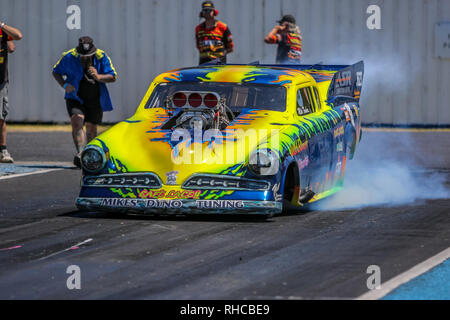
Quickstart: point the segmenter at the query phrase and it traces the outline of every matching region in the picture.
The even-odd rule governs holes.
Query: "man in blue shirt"
[[[106,85],[106,83],[117,81],[117,73],[108,55],[103,51],[96,48],[91,37],[86,36],[80,38],[78,46],[64,53],[60,59],[53,68],[53,75],[55,79],[65,90],[65,97],[67,110],[71,118],[72,130],[72,134],[77,153],[74,159],[74,164],[81,168],[80,154],[85,145],[93,139],[97,134],[97,125],[101,124],[103,113],[105,111],[111,111],[113,107]],[[85,122],[86,126],[86,134],[83,128]]]

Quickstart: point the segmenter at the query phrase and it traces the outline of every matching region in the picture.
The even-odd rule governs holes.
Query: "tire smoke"
[[[344,186],[342,190],[335,195],[312,206],[316,210],[334,210],[358,208],[372,206],[396,206],[410,204],[420,200],[442,199],[450,198],[449,177],[448,171],[441,169],[446,167],[448,160],[425,149],[431,148],[430,143],[433,139],[426,143],[425,139],[421,142],[422,136],[429,133],[398,133],[394,132],[389,134],[377,133],[365,133],[353,160],[347,162]],[[439,141],[433,141],[433,144],[439,144]],[[424,154],[429,156],[424,158]]]

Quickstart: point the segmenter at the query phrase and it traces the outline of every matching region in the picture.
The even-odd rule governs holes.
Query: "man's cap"
[[[79,38],[79,43],[76,49],[76,50],[80,55],[81,56],[90,56],[94,54],[95,54],[96,50],[97,50],[93,42],[93,40],[91,37],[87,36],[82,36],[84,37]]]
[[[204,1],[202,4],[202,10],[208,9],[213,10],[215,9],[214,5],[212,1]]]
[[[295,19],[292,15],[288,14],[282,17],[282,19],[277,21],[279,23],[288,22],[294,24],[296,24],[296,20]]]

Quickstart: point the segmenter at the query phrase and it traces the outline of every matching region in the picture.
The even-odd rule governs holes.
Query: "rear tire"
[[[292,213],[300,208],[292,204],[291,202],[293,198],[296,186],[300,187],[300,182],[298,169],[295,162],[293,162],[286,171],[284,186],[283,192],[282,209],[282,214]]]

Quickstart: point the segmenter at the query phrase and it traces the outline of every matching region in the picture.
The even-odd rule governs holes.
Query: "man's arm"
[[[57,74],[57,73],[53,71],[53,76],[60,86],[63,87],[67,93],[69,93],[75,90],[75,89],[71,84],[67,83],[67,86],[62,76],[63,75]],[[66,85],[65,89],[64,87]]]
[[[196,27],[195,32],[195,37],[196,47],[199,51],[200,50],[200,46],[198,34],[199,27]]]
[[[226,54],[230,53],[234,51],[234,45],[231,32],[228,27],[227,28],[224,33],[225,44]]]
[[[14,45],[13,41],[7,41],[7,45],[8,53],[13,53],[15,50],[15,43]]]
[[[95,67],[91,66],[88,70],[88,72],[96,81],[104,83],[108,83],[115,82],[117,78],[117,73],[108,55],[105,53],[103,58],[100,60],[102,65],[102,68],[100,69],[101,73],[98,73],[97,69]]]
[[[281,37],[280,33],[284,30],[284,27],[280,25],[277,25],[268,33],[264,39],[264,42],[269,44],[273,44],[277,43],[281,41]]]
[[[62,75],[58,74],[53,71],[52,74],[55,79],[61,87],[63,87],[65,83],[64,79],[63,79]]]
[[[99,74],[95,68],[96,67],[91,66],[88,70],[89,74],[98,82],[109,83],[114,82],[116,81],[116,77],[114,75],[110,74]]]
[[[1,21],[0,22],[0,26],[3,31],[7,34],[14,40],[21,40],[22,38],[22,34],[20,30],[16,28],[10,26]]]

